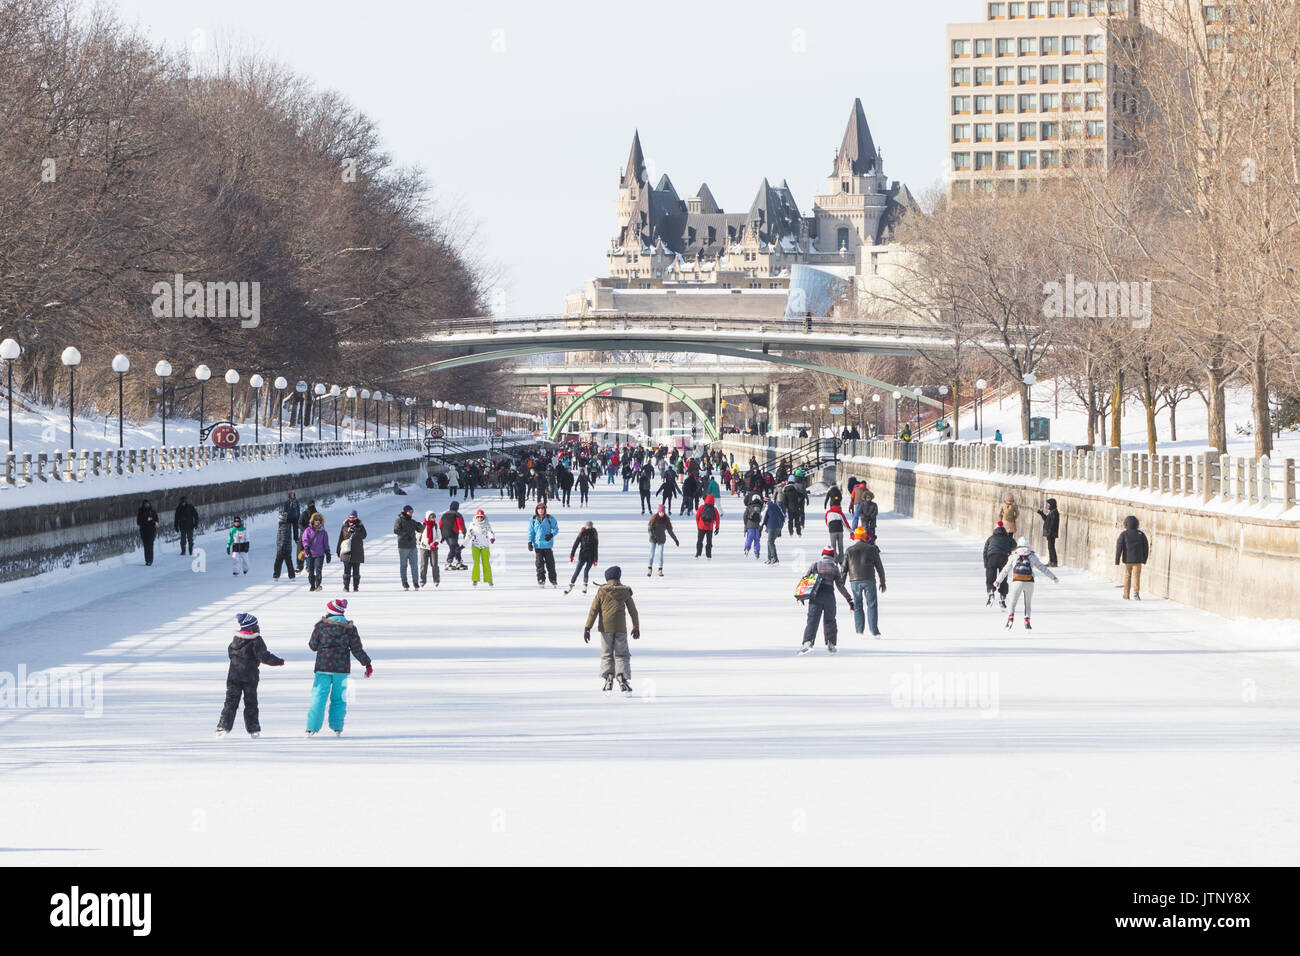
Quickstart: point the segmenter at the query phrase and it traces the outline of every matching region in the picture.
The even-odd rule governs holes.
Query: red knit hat
[[[338,615],[343,615],[348,607],[348,602],[346,598],[337,598],[327,603],[327,609],[331,614]]]

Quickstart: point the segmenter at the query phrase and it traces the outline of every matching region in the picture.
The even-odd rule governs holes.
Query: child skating
[[[257,691],[259,680],[259,665],[284,666],[284,660],[270,653],[261,634],[257,618],[249,613],[238,613],[236,618],[239,629],[228,647],[229,666],[226,684],[226,695],[216,731],[218,738],[230,733],[242,696],[246,729],[251,737],[259,737],[261,732]]]
[[[316,623],[309,641],[309,648],[316,652],[315,674],[306,730],[307,736],[313,736],[320,730],[324,721],[327,700],[329,707],[329,727],[338,737],[342,733],[347,706],[346,692],[352,656],[365,666],[364,677],[369,678],[373,672],[372,661],[363,648],[356,625],[345,617],[348,601],[340,597],[328,603],[326,616]]]
[[[1010,602],[1010,612],[1005,626],[1009,629],[1013,626],[1018,602],[1022,594],[1024,598],[1024,624],[1027,631],[1032,629],[1030,620],[1032,595],[1034,590],[1034,571],[1038,570],[1044,573],[1055,583],[1059,583],[1057,576],[1047,567],[1030,547],[1027,537],[1021,537],[1018,542],[1019,547],[1011,555],[996,578],[995,584],[1000,585],[1009,576],[1011,581]]]
[[[473,586],[477,586],[481,578],[489,587],[493,587],[492,571],[490,561],[490,545],[495,542],[494,532],[482,509],[478,509],[467,530],[467,539],[471,546],[473,566],[471,578]]]
[[[609,693],[616,678],[624,695],[630,695],[633,689],[630,685],[630,655],[626,615],[630,614],[632,621],[631,637],[635,640],[640,636],[638,611],[632,597],[632,589],[621,582],[621,568],[612,565],[605,573],[606,583],[599,587],[593,600],[584,629],[583,640],[590,644],[593,622],[601,634],[603,692]]]
[[[247,575],[249,568],[249,562],[248,555],[250,542],[248,534],[241,517],[234,517],[228,536],[226,552],[232,559],[232,574],[236,576],[242,573]]]

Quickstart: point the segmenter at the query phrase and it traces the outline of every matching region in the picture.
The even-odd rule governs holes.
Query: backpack
[[[1032,562],[1028,553],[1021,555],[1017,556],[1012,572],[1012,580],[1023,582],[1034,582]]]
[[[747,522],[759,523],[761,519],[762,509],[760,504],[754,503],[747,507],[745,514],[745,518]]]
[[[712,505],[707,503],[701,508],[700,515],[701,521],[707,525],[712,523],[715,519],[716,515],[716,508]]]

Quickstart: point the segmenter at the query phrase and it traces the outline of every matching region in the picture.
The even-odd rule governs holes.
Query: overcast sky
[[[804,213],[822,189],[855,96],[860,97],[887,173],[920,193],[941,181],[945,145],[945,23],[978,20],[983,0],[803,0],[706,0],[629,3],[619,0],[372,0],[115,0],[124,19],[167,45],[232,41],[284,62],[324,87],[337,89],[377,121],[395,161],[424,168],[441,205],[459,207],[476,227],[472,250],[500,274],[502,314],[561,312],[564,294],[605,271],[604,253],[614,232],[617,180],[637,127],[653,176],[667,173],[683,198],[705,181],[726,211],[747,209],[763,177],[788,180]]]

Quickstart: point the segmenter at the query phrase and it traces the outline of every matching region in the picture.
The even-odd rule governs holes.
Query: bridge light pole
[[[1029,372],[1024,375],[1022,380],[1025,385],[1025,421],[1031,420],[1032,412],[1031,395],[1032,391],[1032,387],[1037,381],[1036,374]],[[1026,440],[1029,440],[1030,436],[1027,432],[1025,436]]]
[[[323,416],[321,413],[321,399],[325,396],[327,391],[326,386],[322,383],[318,383],[314,386],[313,393],[316,398],[315,409],[318,426],[318,441],[323,440]]]
[[[877,393],[872,394],[872,400],[875,410],[874,414],[876,433],[875,437],[879,437],[881,432],[880,411],[880,406],[881,396]]]
[[[896,389],[892,394],[894,401],[894,415],[893,430],[896,436],[900,433],[899,411],[902,392]]]
[[[282,376],[278,376],[273,383],[277,391],[278,442],[283,443],[283,393],[288,385],[287,380]]]
[[[124,376],[130,367],[129,358],[123,354],[118,354],[113,358],[111,366],[113,371],[118,374],[119,384],[119,448],[124,448],[124,412],[123,408]]]
[[[984,423],[982,410],[983,394],[988,384],[985,379],[981,378],[975,382],[976,394],[976,416],[978,420],[979,433],[981,444],[984,439]]]
[[[165,360],[160,360],[155,367],[155,373],[161,381],[161,386],[159,390],[161,397],[162,425],[162,446],[166,448],[166,437],[165,432],[167,409],[167,379],[172,373],[172,366]]]
[[[341,389],[339,385],[335,384],[331,386],[329,394],[333,398],[334,412],[334,440],[339,441],[339,424],[338,401],[341,394]]]
[[[299,440],[300,444],[304,442],[305,412],[305,403],[308,386],[306,380],[299,380],[295,385],[295,390],[299,397],[299,415],[300,435]]]
[[[862,401],[861,396],[855,396],[854,401],[855,408],[857,415],[859,429],[859,433],[865,429],[862,417]]]
[[[261,390],[266,382],[260,374],[254,374],[250,377],[249,384],[255,393],[254,412],[255,438],[254,444],[260,443]]]

